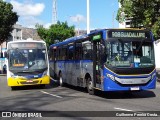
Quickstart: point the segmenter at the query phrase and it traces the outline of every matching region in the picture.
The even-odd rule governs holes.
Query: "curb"
[[[6,74],[0,74],[0,76],[6,76]]]

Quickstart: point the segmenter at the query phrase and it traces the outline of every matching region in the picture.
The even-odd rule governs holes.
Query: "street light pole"
[[[79,35],[79,16],[77,16],[78,28],[77,26],[78,30],[78,37]]]
[[[87,34],[90,33],[90,24],[89,15],[90,17],[89,12],[89,0],[87,0]]]

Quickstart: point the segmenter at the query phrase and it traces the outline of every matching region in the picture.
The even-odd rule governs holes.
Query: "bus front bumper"
[[[122,86],[118,84],[114,81],[107,79],[105,79],[104,84],[103,91],[130,91],[134,90],[134,89],[139,91],[143,90],[154,89],[156,88],[156,77],[153,77],[155,78],[151,80],[148,84],[144,85],[137,85],[133,86],[135,85],[129,86],[130,85],[126,86]]]
[[[8,86],[20,86],[33,85],[48,84],[50,84],[50,77],[46,75],[47,76],[45,76],[41,78],[36,79],[24,80],[20,78],[11,78],[13,77],[8,78]]]

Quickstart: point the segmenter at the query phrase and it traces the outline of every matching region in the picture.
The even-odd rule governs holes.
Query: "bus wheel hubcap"
[[[62,84],[62,77],[60,77],[60,84]]]
[[[92,81],[89,81],[89,85],[88,83],[89,90],[92,90]]]

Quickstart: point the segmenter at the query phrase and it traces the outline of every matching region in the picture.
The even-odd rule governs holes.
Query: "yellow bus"
[[[43,87],[45,87],[45,85],[50,83],[49,70],[49,66],[47,50],[46,44],[44,41],[28,40],[20,40],[18,41],[12,41],[7,43],[7,79],[8,87],[9,85],[12,89],[12,90],[17,86],[35,85],[39,85]]]

